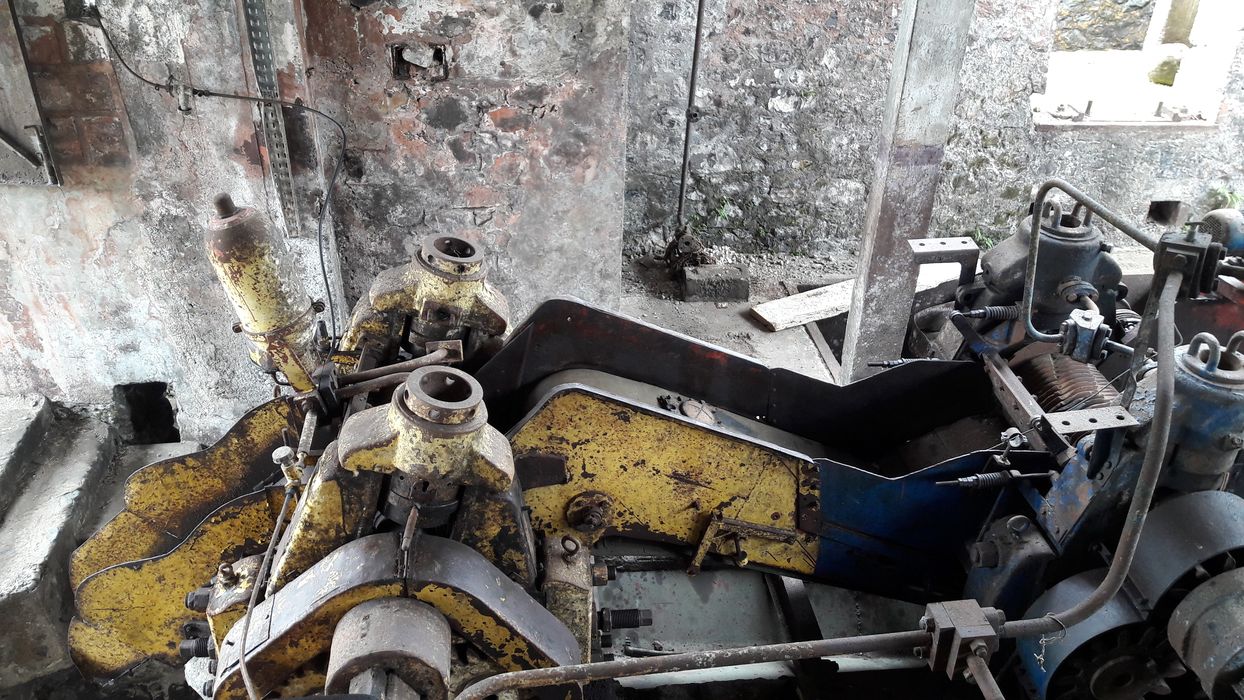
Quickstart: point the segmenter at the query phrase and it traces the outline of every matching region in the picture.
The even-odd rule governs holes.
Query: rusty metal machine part
[[[469,357],[495,339],[503,337],[509,325],[509,307],[505,299],[486,279],[486,267],[482,253],[474,243],[456,236],[432,235],[422,241],[418,257],[408,264],[380,272],[367,294],[355,308],[341,343],[342,351],[358,350],[367,336],[385,338],[404,332],[409,327],[410,338],[418,346],[428,341],[458,339],[465,341],[465,354]]]
[[[430,605],[406,598],[386,598],[365,602],[348,611],[338,623],[333,633],[325,686],[325,693],[343,693],[352,689],[352,681],[369,670],[376,669],[395,675],[423,700],[446,700],[451,656],[451,630],[446,618]]]
[[[1199,678],[1205,692],[1211,700],[1234,700],[1244,695],[1244,569],[1235,569],[1211,579],[1192,591],[1174,611],[1168,627],[1169,639],[1180,657]]]
[[[1162,640],[1166,617],[1182,606],[1187,625],[1169,636],[1188,666],[1217,692],[1235,691],[1235,665],[1201,654],[1205,639],[1232,625],[1240,581],[1222,579],[1239,556],[1226,524],[1240,509],[1228,483],[1244,432],[1244,395],[1231,379],[1244,365],[1235,338],[1223,346],[1201,335],[1176,355],[1171,322],[1184,273],[1197,277],[1214,266],[1181,269],[1200,239],[1162,239],[1161,314],[1145,308],[1136,340],[1160,318],[1158,371],[1141,379],[1131,410],[1113,409],[1116,388],[1088,363],[1125,349],[1109,335],[1121,328],[1093,320],[1126,293],[1087,218],[1041,208],[1027,226],[1041,242],[1042,264],[1009,287],[1002,278],[1035,256],[997,266],[992,286],[964,278],[947,317],[970,361],[910,360],[851,386],[831,386],[572,301],[548,301],[493,354],[509,323],[483,279],[483,258],[471,243],[451,237],[429,237],[412,264],[382,274],[355,312],[345,350],[331,359],[352,369],[300,393],[277,464],[252,461],[259,473],[225,459],[214,464],[239,482],[218,484],[205,469],[182,470],[132,515],[140,520],[167,507],[156,498],[180,487],[195,495],[174,513],[203,515],[182,543],[165,534],[124,548],[101,539],[78,591],[80,611],[71,637],[82,670],[105,677],[149,658],[176,663],[176,653],[217,655],[214,698],[243,698],[243,670],[254,678],[252,696],[349,692],[384,697],[481,697],[500,690],[560,686],[664,670],[705,669],[736,662],[801,659],[851,649],[905,647],[937,673],[897,697],[943,697],[935,684],[969,678],[986,699],[1003,697],[993,658],[1003,637],[1020,637],[1019,660],[1032,698],[1113,700],[1178,687],[1184,663]],[[753,576],[785,574],[915,603],[927,612],[914,632],[833,640],[799,634],[800,642],[680,654],[604,640],[664,614],[615,596],[598,611],[594,589],[612,580],[592,559],[605,537],[642,540],[667,554],[663,572],[699,586],[722,572]],[[1020,327],[1019,301],[1032,302],[1042,328],[1075,326],[1094,336],[1088,351],[1075,344],[1025,370],[1022,363],[1049,351]],[[460,343],[465,370],[427,364],[449,360],[434,344]],[[966,588],[1032,617],[1009,621]],[[222,505],[246,476],[247,487],[289,481]],[[258,551],[277,552],[270,577],[254,564]],[[1176,557],[1163,553],[1172,538],[1198,543]],[[109,562],[122,549],[154,556]],[[1157,504],[1148,537],[1141,537],[1151,502]],[[594,664],[614,652],[637,657]],[[983,314],[967,308],[992,294]],[[1034,252],[1021,235],[1011,248]]]
[[[343,425],[338,442],[338,457],[344,469],[352,472],[365,471],[399,475],[406,487],[397,491],[391,483],[389,505],[418,510],[421,528],[446,523],[456,508],[462,486],[482,486],[500,493],[509,489],[515,474],[510,446],[503,436],[487,423],[488,413],[482,401],[483,390],[473,377],[455,368],[423,367],[411,373],[400,391],[395,392],[389,406],[373,408],[350,417]]]
[[[317,307],[306,294],[292,265],[281,252],[281,241],[257,210],[247,207],[237,208],[228,194],[220,194],[215,201],[217,217],[209,222],[205,237],[209,258],[239,320],[236,330],[244,335],[251,349],[251,359],[267,373],[280,373],[295,390],[308,390],[314,386],[310,375],[323,359],[318,344],[316,321]]]
[[[1051,412],[1066,410],[1073,406],[1078,409],[1118,405],[1121,398],[1118,392],[1094,365],[1075,361],[1062,353],[1049,353],[1033,357],[1014,369],[1044,411]]]
[[[574,663],[579,652],[574,638],[561,622],[474,550],[447,539],[426,535],[420,536],[404,576],[398,533],[389,532],[364,537],[343,545],[256,607],[252,617],[247,662],[257,687],[265,692],[277,687],[288,675],[330,651],[334,630],[348,611],[367,601],[395,597],[414,598],[434,607],[458,633],[503,668],[513,670]],[[237,660],[241,629],[236,624],[219,649],[218,669],[213,696],[217,700],[246,697]]]

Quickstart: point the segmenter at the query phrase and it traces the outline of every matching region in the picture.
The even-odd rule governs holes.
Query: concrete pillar
[[[899,358],[918,276],[908,240],[926,236],[938,183],[945,144],[951,132],[960,73],[974,11],[974,0],[905,0],[899,27],[879,151],[865,216],[861,262],[848,319],[843,358],[845,381],[856,380],[879,370],[866,366],[869,361]]]

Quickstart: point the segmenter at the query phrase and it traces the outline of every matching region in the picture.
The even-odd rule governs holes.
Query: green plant
[[[1227,185],[1221,185],[1211,188],[1207,196],[1207,201],[1212,209],[1233,208],[1238,208],[1244,200],[1244,196]]]
[[[978,225],[973,231],[968,234],[971,239],[982,249],[987,249],[992,247],[998,243],[999,239],[991,232],[986,230]]]

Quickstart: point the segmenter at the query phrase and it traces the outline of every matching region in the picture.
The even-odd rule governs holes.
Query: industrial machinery
[[[1013,237],[983,254],[961,238],[914,241],[913,263],[960,262],[964,275],[915,299],[906,352],[881,373],[843,387],[817,381],[570,299],[548,300],[514,328],[474,243],[454,236],[429,236],[412,263],[381,273],[338,339],[315,324],[319,307],[287,279],[261,217],[222,198],[207,238],[255,360],[289,390],[248,413],[215,446],[140,469],[127,483],[125,508],[74,553],[71,574],[78,606],[69,637],[76,664],[88,676],[111,680],[144,663],[184,664],[209,698],[334,696],[355,698],[692,697],[697,687],[725,697],[790,696],[1140,700],[1149,697],[1244,699],[1244,505],[1235,464],[1244,443],[1244,344],[1238,215],[1216,212],[1186,229],[1151,238],[1068,184],[1053,180],[1038,189],[1031,214]],[[1099,219],[1154,251],[1152,275],[1127,276],[1112,256]],[[700,629],[675,641],[644,634],[673,616],[662,635]]]

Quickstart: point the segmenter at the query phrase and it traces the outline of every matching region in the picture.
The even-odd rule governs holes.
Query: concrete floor
[[[769,332],[751,318],[749,311],[753,305],[784,295],[779,280],[770,275],[764,278],[752,274],[752,298],[746,302],[683,302],[678,300],[676,286],[665,277],[663,268],[636,259],[629,263],[624,273],[624,292],[619,311],[633,317],[751,357],[769,366],[789,369],[823,381],[832,381],[829,371],[807,332],[801,327],[775,332]],[[790,271],[789,282],[815,282],[827,278],[833,272],[802,268]]]

